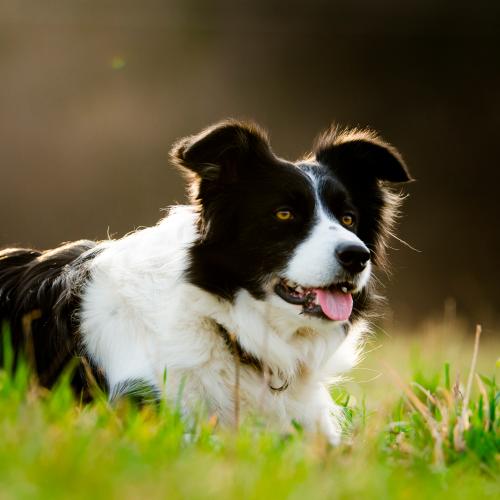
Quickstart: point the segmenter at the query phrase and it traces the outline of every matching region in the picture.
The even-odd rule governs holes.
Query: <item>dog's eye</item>
[[[284,221],[288,221],[293,219],[294,217],[293,213],[289,210],[285,209],[280,209],[275,212],[275,215],[278,220]]]
[[[353,226],[354,224],[354,217],[350,214],[345,214],[341,217],[341,221],[344,226],[349,227]]]

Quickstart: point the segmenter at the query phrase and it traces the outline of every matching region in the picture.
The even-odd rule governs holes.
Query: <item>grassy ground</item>
[[[176,498],[361,498],[440,498],[445,494],[452,498],[500,498],[500,393],[493,376],[499,375],[500,340],[496,331],[484,331],[481,339],[476,371],[483,378],[473,375],[470,398],[466,389],[475,340],[456,323],[430,325],[410,336],[391,329],[391,336],[381,332],[371,346],[366,361],[352,373],[352,379],[333,394],[345,407],[351,423],[350,436],[342,446],[331,450],[320,437],[306,438],[298,427],[290,437],[268,433],[255,422],[245,423],[237,434],[220,431],[212,419],[202,419],[192,428],[187,429],[174,409],[146,407],[139,410],[126,402],[112,409],[101,399],[90,405],[81,405],[73,399],[66,380],[50,393],[33,386],[24,366],[12,377],[0,371],[0,498]]]

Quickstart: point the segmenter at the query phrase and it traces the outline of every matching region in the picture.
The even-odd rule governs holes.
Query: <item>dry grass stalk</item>
[[[433,454],[434,458],[434,465],[440,467],[444,466],[443,438],[439,428],[439,423],[434,418],[429,410],[420,400],[410,387],[406,384],[404,382],[396,371],[386,365],[386,367],[391,375],[396,384],[406,395],[411,405],[422,415],[433,438],[434,442]]]
[[[480,338],[482,330],[481,325],[477,325],[475,335],[474,348],[469,375],[468,377],[466,389],[463,401],[461,414],[454,429],[454,446],[457,451],[464,451],[466,447],[464,437],[464,433],[469,427],[469,411],[468,406],[472,389],[472,385],[476,369]]]
[[[419,384],[413,381],[412,385],[417,386],[433,405],[437,407],[441,416],[441,420],[439,423],[434,419],[437,427],[440,432],[443,442],[447,438],[449,427],[449,412],[446,404],[447,402],[450,407],[454,401],[449,397],[445,397],[450,396],[449,391],[444,390],[442,393],[447,395],[444,397],[446,398],[444,403],[436,396],[432,395],[429,391]]]

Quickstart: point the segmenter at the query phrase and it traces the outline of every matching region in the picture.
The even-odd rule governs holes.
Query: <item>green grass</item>
[[[237,433],[218,429],[213,418],[200,418],[188,427],[176,409],[167,406],[138,408],[126,401],[111,408],[102,396],[87,406],[74,400],[66,375],[50,393],[37,387],[23,363],[12,376],[7,370],[0,371],[0,498],[164,498],[168,497],[203,498],[396,498],[500,498],[500,391],[495,379],[500,343],[484,335],[476,370],[482,377],[474,376],[470,398],[464,402],[473,349],[471,339],[434,325],[428,332],[380,341],[343,389],[335,389],[333,395],[345,408],[350,421],[350,435],[342,446],[333,450],[319,436],[305,437],[298,426],[290,436],[269,433],[257,422],[245,422]],[[436,342],[444,345],[436,351]]]

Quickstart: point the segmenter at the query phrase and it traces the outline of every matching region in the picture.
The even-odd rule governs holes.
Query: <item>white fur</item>
[[[193,411],[203,403],[207,410],[217,414],[222,424],[235,424],[235,360],[214,327],[216,321],[236,336],[243,348],[261,360],[274,374],[273,386],[288,382],[288,388],[280,392],[271,391],[267,380],[251,367],[240,366],[239,394],[242,416],[253,413],[264,415],[274,428],[287,431],[293,419],[300,422],[306,430],[322,432],[333,445],[339,443],[341,413],[328,394],[326,382],[355,363],[364,328],[361,324],[346,337],[343,324],[299,315],[296,307],[285,302],[272,292],[266,300],[257,300],[245,291],[240,291],[232,304],[186,282],[183,274],[189,263],[188,250],[197,237],[196,214],[191,207],[182,206],[172,209],[169,215],[156,226],[133,233],[120,240],[102,243],[102,250],[91,263],[91,277],[84,290],[80,318],[84,346],[96,364],[103,369],[111,389],[127,379],[143,378],[166,392],[166,397],[175,400],[182,385],[181,403],[186,411]],[[310,238],[299,247],[289,267],[290,277],[298,282],[318,284],[330,282],[335,244],[342,238],[355,237],[321,212]],[[306,258],[307,253],[316,266],[310,267]],[[165,370],[167,374],[165,389],[163,383]]]
[[[344,227],[339,222],[333,215],[329,214],[323,206],[319,194],[319,184],[313,173],[309,171],[308,176],[312,184],[316,200],[315,224],[310,234],[302,243],[298,245],[285,271],[283,276],[305,287],[323,287],[331,285],[342,270],[335,253],[337,248],[342,244],[351,243],[364,244],[355,234]],[[367,284],[371,271],[371,264],[369,263],[357,279],[357,287],[361,288]]]

